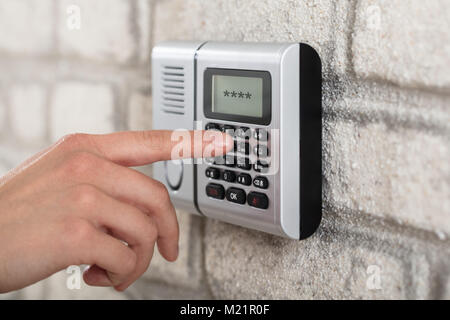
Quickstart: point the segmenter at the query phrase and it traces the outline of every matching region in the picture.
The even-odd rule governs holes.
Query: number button
[[[206,123],[205,130],[216,130],[221,131],[221,126],[219,124],[213,123],[208,123],[207,125]]]
[[[253,181],[253,185],[258,188],[265,189],[267,189],[269,185],[268,179],[264,177],[258,176],[259,177],[255,177]]]
[[[236,188],[229,188],[226,192],[226,198],[228,201],[240,204],[245,204],[246,200],[246,194],[244,190]]]
[[[263,145],[256,145],[253,150],[254,154],[258,156],[263,158],[268,156],[269,154],[269,150],[267,146]]]
[[[250,138],[251,133],[249,128],[247,127],[241,127],[236,130],[235,135],[238,139],[239,138],[247,140]]]
[[[227,182],[234,183],[236,180],[236,176],[235,172],[227,170],[223,172],[222,179]]]
[[[239,157],[237,159],[237,167],[244,170],[249,170],[251,169],[251,165],[250,160],[249,158]]]
[[[240,184],[248,186],[251,185],[252,178],[251,177],[249,174],[242,173],[237,176],[237,182]]]
[[[254,163],[253,168],[256,172],[265,173],[267,173],[268,172],[269,164],[265,162],[260,161],[256,161],[258,162]]]
[[[222,200],[225,196],[225,191],[223,186],[218,184],[211,183],[206,186],[206,192],[207,196],[213,198]]]
[[[224,158],[224,162],[225,166],[230,167],[235,167],[236,165],[236,157],[233,155],[225,155]]]
[[[224,156],[216,156],[218,157],[213,157],[214,161],[214,164],[217,165],[224,165],[225,163],[225,161]]]
[[[220,173],[219,169],[215,168],[210,168],[206,169],[205,173],[208,178],[215,179],[219,179],[220,177]]]
[[[267,141],[269,136],[268,131],[264,129],[256,129],[253,135],[256,140],[261,141]]]
[[[206,163],[212,165],[214,164],[219,165],[223,164],[224,162],[223,156],[220,156],[216,157],[206,157],[205,160]]]
[[[250,153],[250,144],[247,142],[241,141],[243,142],[237,142],[236,149],[237,152],[242,154],[249,155]]]
[[[230,136],[234,137],[235,133],[235,127],[231,125],[224,125],[222,128],[222,132],[229,134]]]
[[[256,192],[250,192],[247,199],[248,204],[253,207],[261,209],[267,209],[269,205],[269,200],[267,196],[265,194]]]

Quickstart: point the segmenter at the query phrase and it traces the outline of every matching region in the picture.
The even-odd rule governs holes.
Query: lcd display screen
[[[212,75],[212,112],[215,113],[258,118],[263,118],[263,79],[260,77],[248,77],[221,75]]]

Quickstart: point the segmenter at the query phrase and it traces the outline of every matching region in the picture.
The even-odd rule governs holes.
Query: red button
[[[256,192],[251,192],[248,194],[247,201],[250,206],[252,206],[261,209],[267,209],[269,204],[269,202],[268,198],[265,194]]]
[[[211,183],[206,186],[206,192],[207,196],[217,199],[221,199],[220,200],[224,199],[225,195],[225,191],[223,186],[218,184]]]

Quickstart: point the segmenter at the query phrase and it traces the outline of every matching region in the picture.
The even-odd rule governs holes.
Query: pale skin
[[[143,131],[139,132],[124,132],[105,135],[74,134],[66,137],[12,171],[0,180],[0,292],[7,292],[28,286],[72,265],[86,264],[91,266],[83,275],[84,281],[91,286],[111,286],[120,291],[124,290],[140,277],[148,268],[156,245],[162,256],[169,261],[175,261],[178,255],[179,229],[175,211],[166,188],[163,184],[129,167],[140,166],[173,158],[172,149],[181,142],[172,140],[172,131]],[[203,157],[207,148],[215,156],[228,152],[233,146],[232,138],[225,134],[220,134],[221,139],[208,137],[204,132],[189,132],[190,139],[182,141],[184,149],[193,151],[178,157]]]

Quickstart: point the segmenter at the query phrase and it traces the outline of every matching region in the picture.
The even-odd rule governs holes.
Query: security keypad
[[[181,131],[203,129],[216,132],[228,133],[234,139],[234,148],[226,155],[156,162],[153,166],[154,178],[164,183],[175,206],[183,211],[245,227],[293,239],[304,239],[314,233],[320,223],[322,212],[322,106],[321,60],[316,51],[305,43],[278,43],[189,41],[168,41],[155,46],[152,53],[153,117],[153,129]]]
[[[268,131],[260,128],[236,127],[232,125],[210,122],[205,125],[205,130],[215,130],[225,132],[234,137],[234,147],[231,152],[221,157],[211,158],[205,158],[206,163],[215,166],[206,168],[205,174],[211,181],[206,187],[206,192],[207,196],[215,200],[222,200],[227,201],[241,205],[247,205],[259,209],[267,209],[269,205],[269,197],[265,194],[261,192],[251,191],[247,192],[243,189],[236,186],[240,185],[253,188],[263,191],[269,188],[269,180],[260,174],[268,173],[269,163],[266,158],[269,156],[269,149],[268,145],[269,137]],[[219,179],[229,184],[235,184],[236,187],[232,186],[227,188],[223,185],[212,181]],[[256,161],[252,163],[250,156],[252,152]],[[259,159],[264,157],[264,161]],[[253,136],[253,140],[249,139]]]

